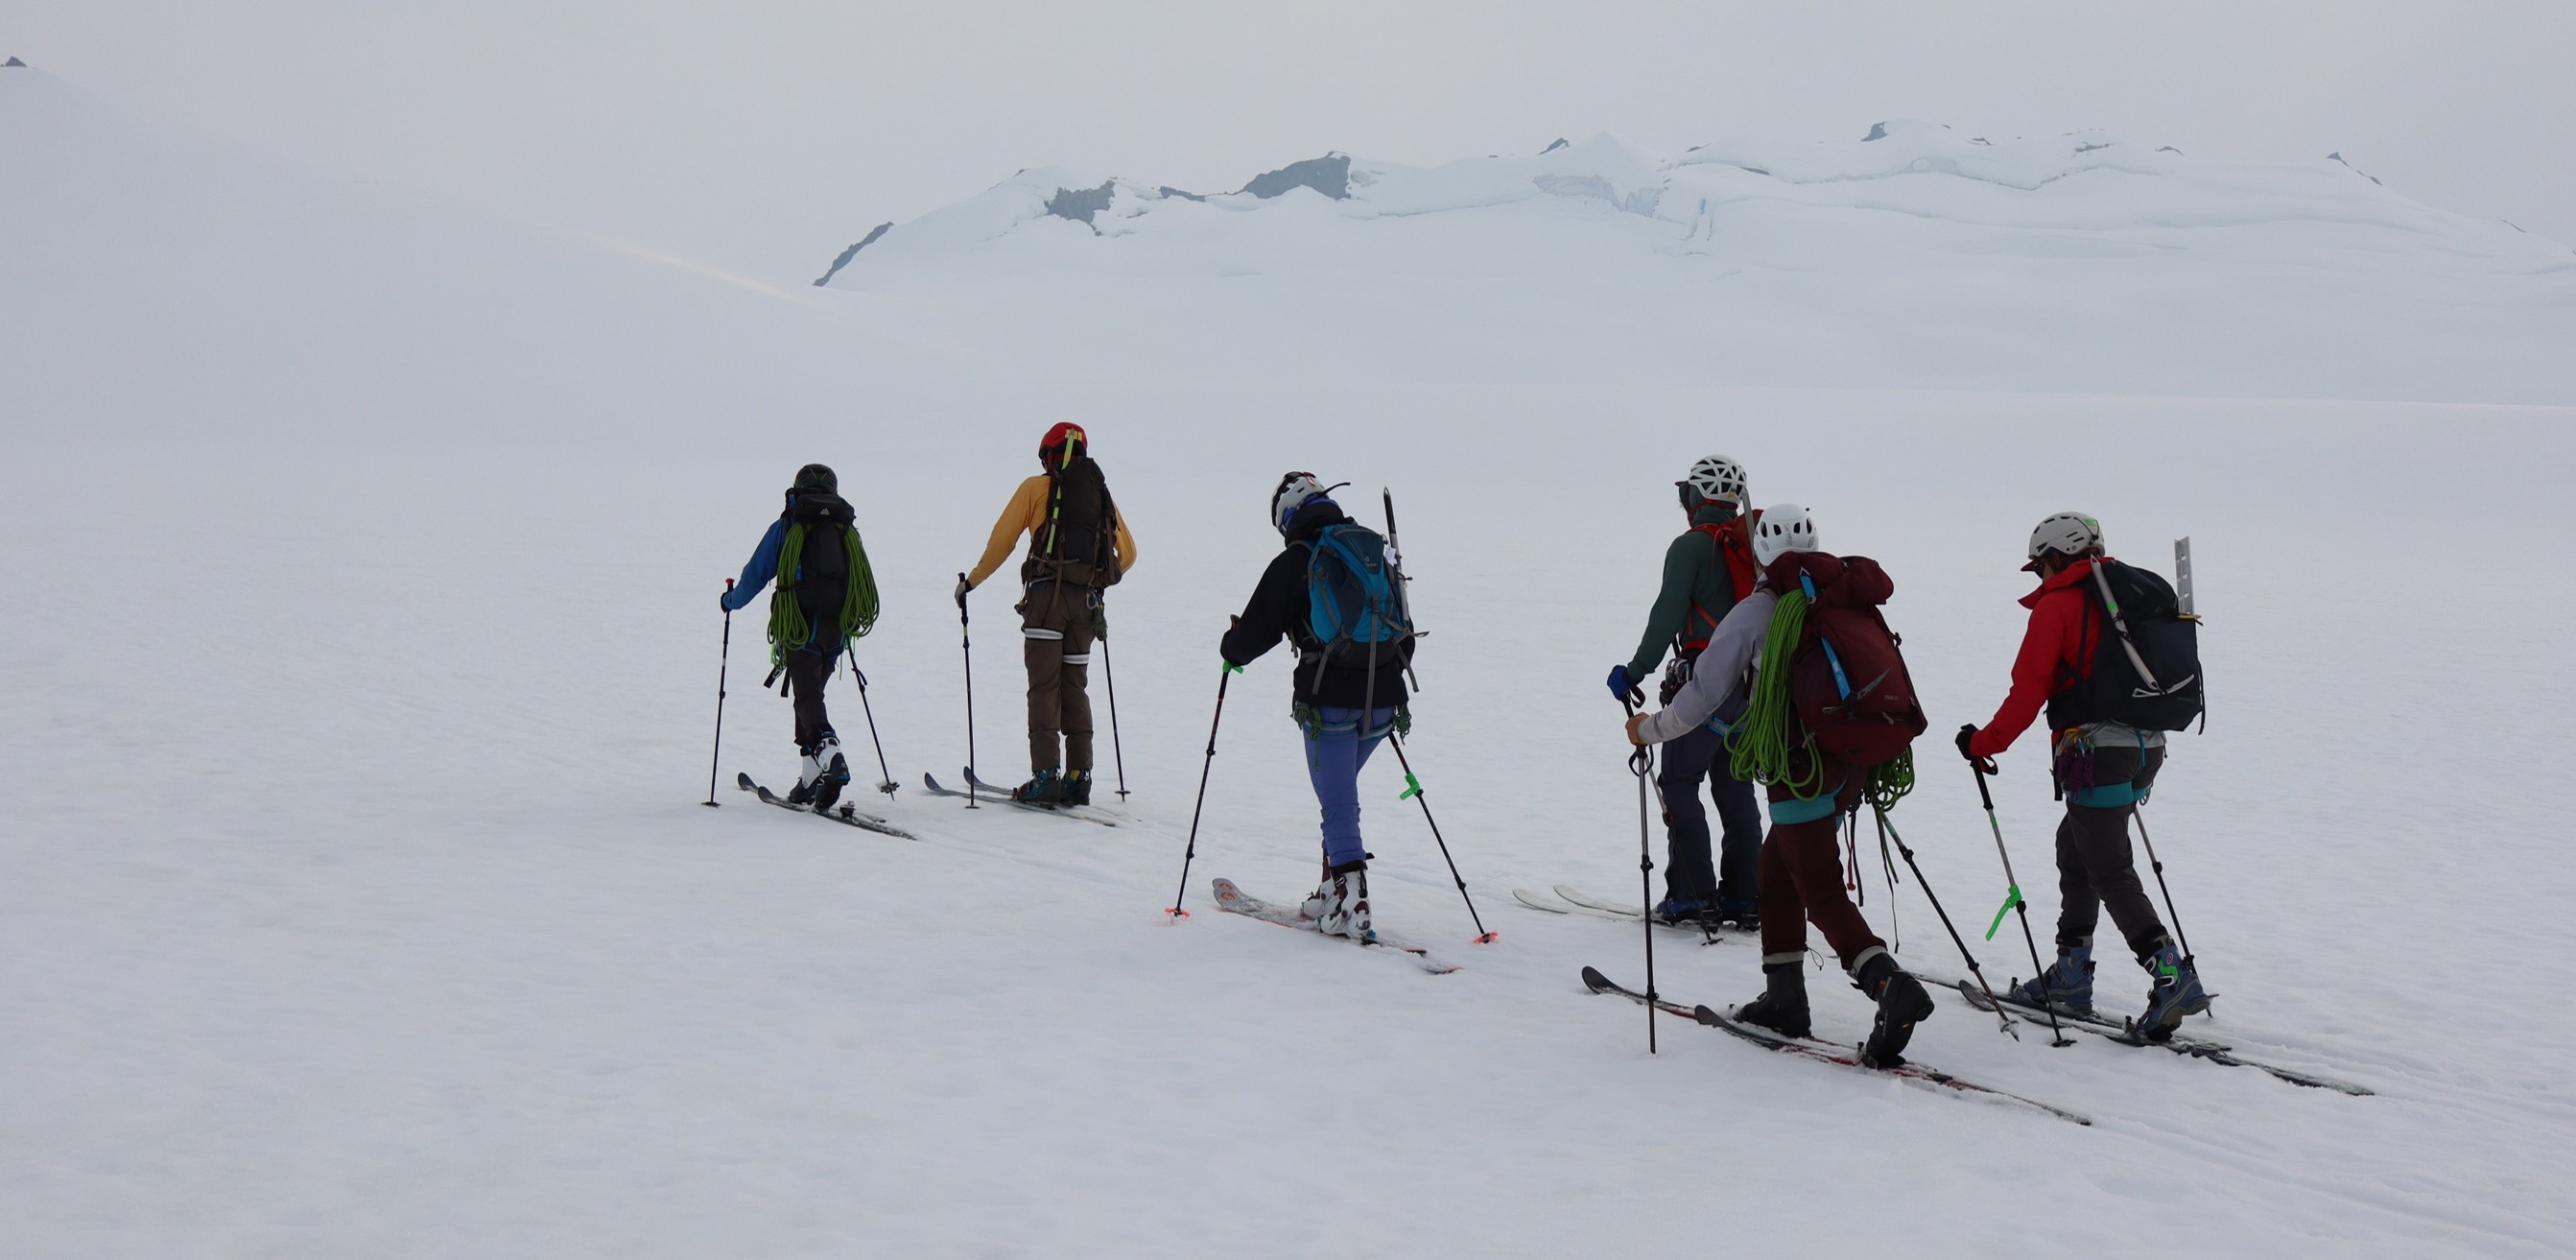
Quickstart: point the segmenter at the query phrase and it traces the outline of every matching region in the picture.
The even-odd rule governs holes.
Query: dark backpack
[[[1889,628],[1878,608],[1892,592],[1892,584],[1873,560],[1847,556],[1821,586],[1804,570],[1797,577],[1810,602],[1798,644],[1789,664],[1791,697],[1801,724],[1823,754],[1865,770],[1898,757],[1928,726],[1902,656],[1899,637]]]
[[[787,514],[792,526],[805,526],[805,545],[799,549],[799,574],[794,583],[795,596],[810,625],[835,625],[846,594],[850,558],[841,536],[842,528],[852,526],[855,514],[850,503],[833,493],[810,490],[796,493]]]
[[[1304,545],[1310,550],[1307,580],[1309,615],[1302,639],[1325,663],[1339,667],[1401,667],[1403,644],[1414,636],[1401,576],[1387,553],[1384,537],[1355,523],[1327,525]]]
[[[1115,547],[1116,509],[1099,466],[1089,456],[1079,454],[1048,472],[1047,518],[1033,537],[1030,560],[1024,568],[1024,581],[1053,580],[1084,587],[1101,588],[1116,584],[1121,575]]]
[[[2103,631],[2090,652],[2091,672],[2070,681],[2048,703],[2049,725],[2058,731],[2108,720],[2144,730],[2183,731],[2205,715],[2196,617],[2181,612],[2174,589],[2159,574],[2105,558],[2094,561],[2091,580],[2081,584]]]

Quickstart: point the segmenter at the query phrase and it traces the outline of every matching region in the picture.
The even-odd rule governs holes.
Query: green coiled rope
[[[1821,754],[1798,718],[1790,684],[1790,662],[1800,643],[1810,601],[1803,591],[1793,590],[1780,595],[1763,639],[1761,668],[1757,669],[1750,701],[1732,742],[1732,767],[1737,778],[1765,784],[1786,786],[1798,800],[1810,800],[1826,791]],[[1916,777],[1911,749],[1866,771],[1862,797],[1884,812],[1912,791]]]
[[[799,572],[808,525],[796,522],[787,529],[781,545],[777,582],[771,601],[769,636],[773,666],[782,663],[786,651],[807,645],[813,635],[793,586]],[[879,597],[862,540],[854,528],[843,524],[839,529],[848,557],[844,597],[838,620],[844,641],[868,634],[880,613]]]
[[[1731,743],[1733,772],[1738,779],[1787,787],[1797,799],[1811,800],[1823,791],[1821,758],[1799,722],[1790,688],[1789,665],[1802,634],[1809,601],[1803,592],[1792,590],[1779,597],[1765,633],[1750,700]],[[1804,774],[1799,773],[1800,754],[1804,754]]]

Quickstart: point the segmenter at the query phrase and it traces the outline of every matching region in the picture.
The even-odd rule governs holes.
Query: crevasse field
[[[1353,159],[1342,191],[1182,198],[1096,172],[1031,171],[883,235],[830,278],[734,276],[164,134],[38,70],[0,71],[0,941],[0,1252],[13,1256],[1577,1255],[1716,1249],[1838,1255],[2563,1256],[2576,1238],[2570,861],[2563,848],[2576,389],[2576,251],[2418,203],[2333,161],[2231,167],[2091,133],[1985,143],[1922,123],[1840,143],[1738,140],[1657,156],[1606,139],[1424,171]],[[2190,1031],[2378,1090],[2362,1099],[2090,1038],[2059,1050],[1948,1000],[1915,1039],[1917,1061],[2091,1115],[2092,1128],[1780,1055],[1667,1019],[1650,1057],[1639,1007],[1583,990],[1582,965],[1642,981],[1636,929],[1517,906],[1513,887],[1636,896],[1637,801],[1602,674],[1635,645],[1687,462],[1714,449],[1750,467],[1756,500],[1812,506],[1829,548],[1879,558],[1935,730],[1897,821],[1992,975],[2028,974],[2015,931],[1976,940],[2005,885],[1971,782],[1939,736],[1992,713],[2019,635],[2028,525],[2069,506],[2099,514],[2117,555],[2169,568],[2171,539],[2194,538],[2213,706],[2206,733],[2179,741],[2150,815],[2216,1009]],[[896,779],[952,778],[968,754],[953,580],[1057,418],[1085,423],[1142,548],[1110,611],[1130,822],[1115,829],[860,787],[916,844],[704,794],[722,622],[714,607],[804,461],[834,464],[875,558],[886,615],[858,652]],[[1213,911],[1207,878],[1290,899],[1312,878],[1315,828],[1277,654],[1232,685],[1183,922],[1167,923],[1218,679],[1215,639],[1275,546],[1262,501],[1286,467],[1395,492],[1424,644],[1411,755],[1488,928],[1482,946],[1389,757],[1364,778],[1379,924],[1463,964],[1454,975]],[[996,780],[1021,770],[1016,634],[999,585],[974,598],[979,764]],[[760,691],[759,617],[735,625],[721,775],[793,776],[786,704]],[[2043,755],[2026,739],[1996,782],[2001,821],[2044,935],[2055,910]],[[1659,937],[1662,991],[1723,1007],[1759,991],[1755,948]],[[1911,878],[1891,892],[1866,852],[1867,914],[1924,968],[1962,970]],[[1818,971],[1818,1034],[1856,1042],[1867,1003]],[[864,781],[875,769],[846,676],[832,702]],[[2135,1009],[2144,978],[2106,957],[2105,1007]],[[1089,223],[1045,211],[1065,190],[1096,191]]]

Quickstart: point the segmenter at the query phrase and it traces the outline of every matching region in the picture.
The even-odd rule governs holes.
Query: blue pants
[[[1307,757],[1311,783],[1319,802],[1325,865],[1331,868],[1366,858],[1359,825],[1358,774],[1373,751],[1392,729],[1396,709],[1390,707],[1370,711],[1363,731],[1359,709],[1323,706],[1317,710],[1320,721],[1305,728]]]
[[[1758,898],[1756,865],[1763,841],[1763,817],[1750,782],[1733,778],[1730,755],[1722,735],[1703,726],[1663,745],[1663,760],[1658,769],[1668,835],[1667,896],[1717,905],[1728,910],[1753,910]],[[1712,864],[1710,827],[1698,793],[1705,780],[1719,811],[1723,837],[1720,862]]]

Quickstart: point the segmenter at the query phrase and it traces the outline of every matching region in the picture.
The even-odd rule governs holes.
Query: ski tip
[[[755,788],[755,784],[748,772],[738,772],[737,779],[737,787],[743,790],[751,790]]]
[[[1596,993],[1608,991],[1617,987],[1595,968],[1587,965],[1582,970],[1582,978],[1588,989]]]
[[[1694,1007],[1693,1014],[1696,1021],[1706,1026],[1717,1027],[1725,1023],[1725,1018],[1704,1003]]]

